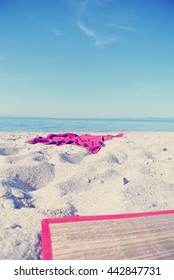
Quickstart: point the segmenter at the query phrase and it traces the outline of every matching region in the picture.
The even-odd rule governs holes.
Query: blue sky
[[[0,115],[60,117],[93,117],[97,118],[104,117],[174,117],[174,31],[174,5],[172,0],[15,0],[1,0],[0,5]]]

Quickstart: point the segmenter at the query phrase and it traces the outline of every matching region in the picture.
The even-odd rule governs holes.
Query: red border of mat
[[[132,213],[120,214],[108,215],[88,216],[75,216],[59,218],[53,218],[43,219],[41,223],[42,229],[42,259],[45,260],[52,260],[52,255],[51,238],[49,226],[50,224],[61,223],[74,222],[87,221],[98,220],[117,219],[134,218],[138,217],[149,216],[161,215],[170,214],[174,214],[174,209],[172,210],[166,210],[158,211],[146,212]]]

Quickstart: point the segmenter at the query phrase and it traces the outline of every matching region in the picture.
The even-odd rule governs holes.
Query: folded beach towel
[[[54,144],[58,146],[64,145],[66,144],[70,144],[84,147],[86,149],[94,154],[98,152],[101,148],[103,144],[103,142],[117,137],[122,137],[124,133],[120,133],[116,135],[102,135],[96,136],[88,134],[84,134],[78,135],[74,133],[64,133],[62,134],[50,134],[46,137],[43,137],[39,136],[31,140],[28,140],[27,143],[31,144],[42,143],[47,145],[50,144]]]

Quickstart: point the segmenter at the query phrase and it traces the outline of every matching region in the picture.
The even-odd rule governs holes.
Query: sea
[[[0,117],[0,132],[51,132],[55,133],[64,132],[174,132],[174,118],[170,119],[150,118],[123,118],[97,119],[93,118],[89,119],[85,118],[51,118],[29,117]]]

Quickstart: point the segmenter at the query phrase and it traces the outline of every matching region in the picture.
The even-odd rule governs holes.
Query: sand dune
[[[117,138],[105,142],[104,147],[96,154],[92,154],[83,148],[69,145],[57,147],[53,145],[48,146],[40,144],[32,145],[26,143],[26,141],[35,137],[37,133],[0,133],[0,208],[1,212],[0,221],[0,259],[41,259],[40,234],[40,223],[42,218],[75,215],[111,214],[169,209],[174,209],[174,133],[140,133],[136,133],[126,133],[123,138]],[[39,133],[44,137],[47,133]]]

